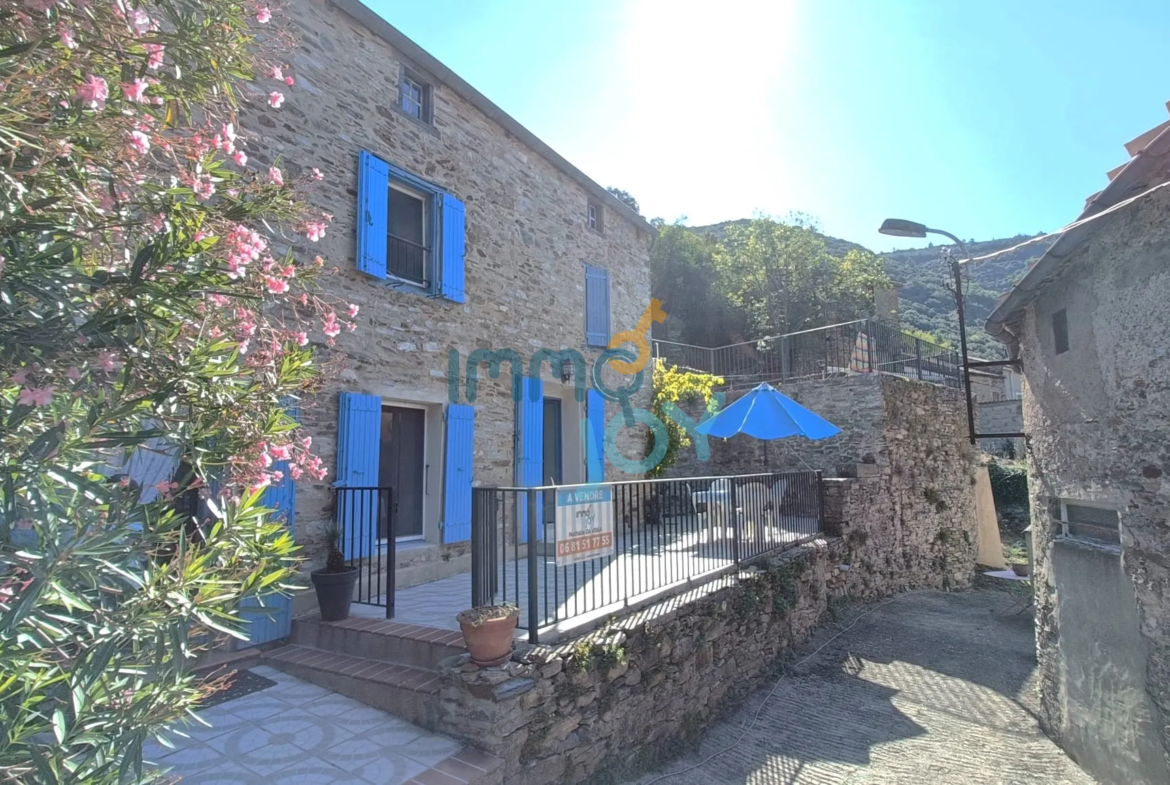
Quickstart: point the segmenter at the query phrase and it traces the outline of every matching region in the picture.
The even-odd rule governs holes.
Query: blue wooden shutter
[[[545,484],[543,476],[543,380],[520,377],[520,395],[517,404],[518,447],[517,452],[517,485],[526,487],[541,486]],[[521,541],[527,541],[527,510],[526,497],[521,495],[517,509],[520,514],[518,524]],[[543,499],[538,498],[537,505],[538,538],[543,539]]]
[[[240,603],[241,617],[248,621],[246,631],[249,644],[256,645],[287,637],[291,631],[291,595],[277,593],[272,593],[259,597],[247,598]],[[288,461],[275,462],[272,469],[282,473],[282,481],[267,486],[262,497],[261,505],[274,510],[274,518],[281,519],[292,535],[295,530],[296,483],[289,474]],[[291,400],[286,408],[292,419],[299,419],[299,410]]]
[[[607,346],[611,337],[610,328],[610,289],[609,274],[607,270],[586,264],[586,343],[591,346]]]
[[[388,195],[389,181],[389,164],[368,152],[363,150],[359,156],[357,221],[357,266],[360,271],[381,279],[387,278]]]
[[[443,539],[445,543],[465,541],[471,539],[471,508],[473,459],[474,407],[469,405],[449,404],[447,411],[447,425]]]
[[[465,209],[462,201],[445,192],[442,196],[442,247],[441,284],[440,295],[446,299],[461,303],[465,302]]]
[[[605,463],[604,444],[605,418],[605,400],[602,395],[592,388],[587,391],[587,406],[588,432],[585,436],[587,482],[604,482],[604,467]]]
[[[337,487],[378,487],[379,468],[381,412],[381,398],[376,396],[344,392],[340,394],[339,409]],[[347,557],[353,559],[369,557],[376,545],[378,516],[377,493],[347,494],[349,504],[338,504],[338,523],[343,529],[343,548]]]

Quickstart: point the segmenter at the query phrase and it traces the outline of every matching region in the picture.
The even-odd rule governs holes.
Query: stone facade
[[[974,517],[964,512],[959,485],[934,501],[906,497],[894,488],[899,483],[892,469],[869,464],[846,471],[859,477],[826,481],[826,522],[832,536],[788,552],[627,617],[580,640],[557,648],[522,646],[504,668],[478,669],[461,656],[445,663],[438,729],[469,741],[505,760],[505,781],[530,785],[621,779],[689,750],[708,721],[744,698],[783,662],[786,652],[829,615],[838,613],[847,599],[874,599],[911,588],[964,588],[972,582],[974,563]]]
[[[297,79],[280,111],[252,107],[241,120],[257,140],[249,155],[258,166],[279,163],[288,179],[316,167],[328,175],[310,194],[311,201],[335,216],[326,236],[319,244],[294,243],[299,255],[323,254],[338,271],[323,282],[327,293],[360,306],[357,332],[337,337],[338,368],[315,399],[302,404],[302,416],[320,454],[331,463],[336,451],[339,392],[348,391],[381,396],[383,404],[423,410],[425,419],[423,535],[432,548],[424,560],[457,558],[468,545],[440,546],[444,487],[444,414],[448,403],[449,351],[458,351],[464,375],[468,355],[478,348],[515,350],[525,361],[539,348],[579,350],[591,366],[600,351],[585,345],[585,263],[606,268],[612,275],[610,321],[614,332],[633,328],[650,300],[648,251],[653,229],[529,135],[523,139],[516,123],[483,99],[469,100],[472,89],[353,0],[291,0],[287,7],[298,41],[286,70]],[[466,300],[460,303],[395,287],[357,271],[355,260],[359,153],[364,149],[458,197],[466,207]],[[508,371],[491,380],[482,365],[475,415],[473,480],[477,484],[514,484],[515,405]],[[564,481],[584,481],[584,457],[578,424],[584,409],[557,370],[546,373],[545,394],[563,403]],[[296,536],[313,547],[306,554],[317,564],[321,529],[332,518],[332,475],[321,483],[302,482],[298,489]],[[398,86],[403,68],[430,85],[433,123],[422,123],[398,108]],[[591,200],[603,214],[603,233],[587,227],[587,205]],[[637,452],[641,437],[623,436],[629,455]],[[649,383],[633,400],[649,408]],[[611,402],[607,420],[619,411]]]
[[[1106,782],[1170,782],[1167,763],[1170,746],[1170,492],[1170,358],[1164,337],[1170,325],[1170,271],[1168,267],[1170,191],[1161,190],[1095,223],[1059,257],[1061,269],[1010,322],[1011,339],[1017,342],[1026,380],[1022,411],[1027,433],[1034,558],[1038,652],[1042,678],[1042,721],[1046,728],[1091,774]],[[1050,514],[1050,505],[1061,501],[1116,511],[1121,546],[1066,539]],[[1056,352],[1054,324],[1062,310],[1067,327],[1067,351]],[[1166,158],[1161,173],[1150,181],[1165,181]],[[1101,591],[1077,591],[1091,584]]]

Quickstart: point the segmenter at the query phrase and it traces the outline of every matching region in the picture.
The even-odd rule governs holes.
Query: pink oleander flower
[[[295,332],[292,336],[293,340],[297,343],[298,346],[303,347],[308,344],[309,340],[307,333],[303,332]]]
[[[27,368],[22,368],[12,374],[10,378],[13,383],[20,385],[25,384],[29,372]]]
[[[326,336],[333,338],[340,334],[341,330],[341,326],[337,319],[336,314],[330,312],[324,317],[323,324],[323,331]]]
[[[282,70],[280,66],[273,66],[269,73],[270,78],[277,80],[283,80],[284,76]]]
[[[300,480],[303,475],[303,471],[300,466],[294,463],[290,463],[288,467],[290,476],[295,481]]]
[[[311,169],[310,176],[313,181],[319,181],[323,180],[324,176],[318,168],[315,167]]]
[[[66,378],[71,381],[75,382],[79,381],[82,377],[81,371],[76,367],[70,367],[66,372]]]
[[[197,176],[192,184],[192,186],[198,201],[207,201],[215,192],[215,186],[211,179],[210,175],[205,173]]]
[[[285,99],[284,95],[276,90],[270,93],[268,101],[273,108],[280,108]]]
[[[75,38],[75,34],[74,29],[63,23],[58,24],[58,33],[59,39],[64,46],[71,50],[76,49],[78,45]]]
[[[144,47],[148,55],[148,69],[155,70],[163,64],[165,53],[165,46],[161,44],[151,43],[146,43]]]
[[[246,154],[243,150],[238,149],[233,156],[233,159],[237,165],[241,166],[245,166],[247,162],[248,158]]]
[[[83,105],[96,110],[103,110],[109,94],[107,82],[103,78],[90,74],[86,79],[77,89],[77,96],[81,101]]]
[[[126,99],[132,102],[139,103],[145,103],[146,101],[144,94],[148,86],[147,82],[137,78],[134,82],[128,83],[122,83],[120,87]]]
[[[26,387],[21,389],[17,401],[18,405],[43,406],[47,406],[51,401],[55,390],[54,386],[50,385],[42,388],[32,388]]]
[[[151,145],[149,136],[143,132],[135,130],[130,133],[129,137],[128,144],[132,151],[138,155],[145,155],[149,150]]]
[[[274,276],[270,276],[265,279],[266,287],[270,293],[277,294],[282,294],[288,291],[289,285],[286,280]]]
[[[259,23],[264,24],[268,23],[271,19],[271,10],[266,6],[261,6],[257,8],[256,15],[256,19]]]
[[[310,222],[305,225],[305,231],[307,239],[314,243],[324,237],[326,230],[326,224],[319,222]]]
[[[284,80],[287,86],[292,86],[295,84],[295,78],[291,76],[286,76]]]
[[[291,459],[291,445],[281,445],[271,447],[268,452],[275,461],[285,461]]]
[[[229,123],[223,125],[221,131],[223,137],[233,143],[237,138],[237,133],[233,124]]]
[[[112,372],[118,369],[122,365],[116,353],[110,350],[104,350],[98,353],[97,362],[99,367],[106,372]]]
[[[284,182],[282,173],[280,169],[276,167],[271,167],[268,171],[268,177],[269,181],[278,186],[284,186]]]
[[[154,27],[154,23],[146,13],[140,9],[135,9],[132,14],[131,23],[135,31],[140,35],[149,31]]]
[[[359,311],[359,306],[355,304],[348,304],[348,309],[347,313],[350,318],[355,318]]]

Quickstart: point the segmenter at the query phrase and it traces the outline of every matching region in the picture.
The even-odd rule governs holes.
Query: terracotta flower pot
[[[486,667],[500,665],[510,658],[513,648],[513,635],[518,623],[518,614],[513,614],[506,617],[487,619],[477,624],[460,618],[459,623],[473,663]]]

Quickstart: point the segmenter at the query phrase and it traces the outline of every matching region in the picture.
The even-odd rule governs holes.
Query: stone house
[[[633,328],[650,301],[648,251],[655,231],[649,224],[454,73],[357,0],[291,0],[286,7],[298,42],[285,69],[296,79],[280,109],[250,108],[241,119],[256,143],[246,151],[258,164],[281,166],[287,178],[317,168],[328,174],[309,199],[335,217],[320,243],[297,242],[299,255],[322,254],[338,271],[324,280],[325,292],[360,307],[356,332],[337,335],[334,354],[340,358],[316,400],[302,402],[299,412],[317,451],[337,468],[325,481],[272,489],[274,495],[295,507],[293,526],[313,568],[324,560],[323,531],[334,519],[334,485],[394,488],[394,498],[348,514],[359,535],[344,542],[350,557],[374,557],[396,536],[399,587],[469,569],[472,485],[530,485],[582,482],[616,470],[600,461],[586,472],[586,447],[619,409],[586,385],[586,376],[613,333]],[[254,642],[288,634],[288,613],[253,633]],[[312,591],[296,596],[292,616],[313,608]],[[648,408],[650,384],[633,395],[634,404]],[[631,431],[624,443],[634,455],[638,439]],[[469,369],[479,367],[478,383],[468,384]],[[492,356],[515,360],[490,368]],[[514,385],[513,374],[533,375]]]
[[[1063,234],[990,316],[986,328],[1022,359],[1033,538],[1038,658],[1041,672],[1042,721],[1051,735],[1090,773],[1105,783],[1170,782],[1170,639],[1166,632],[1170,619],[1170,451],[1170,360],[1165,337],[1170,326],[1170,190],[1163,187],[1170,178],[1170,121],[1126,145],[1132,159],[1110,174],[1109,186],[1089,199],[1081,219],[1096,218]]]

